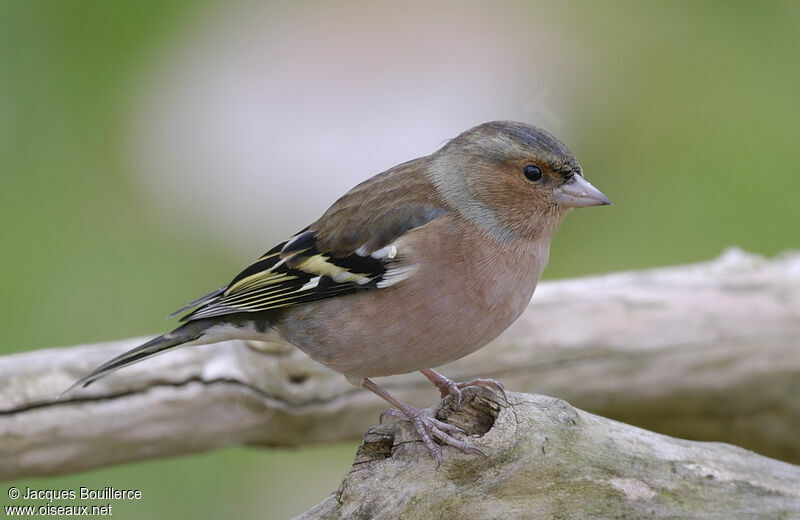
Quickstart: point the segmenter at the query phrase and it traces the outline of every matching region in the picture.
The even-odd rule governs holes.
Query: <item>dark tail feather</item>
[[[204,327],[197,327],[198,322],[190,322],[170,332],[153,339],[108,361],[74,384],[63,393],[65,394],[79,386],[85,387],[97,380],[117,370],[195,340],[202,336]]]
[[[166,319],[170,319],[185,311],[187,311],[195,307],[197,307],[208,302],[212,300],[224,292],[227,288],[227,286],[224,286],[191,302],[179,309],[170,314]]]

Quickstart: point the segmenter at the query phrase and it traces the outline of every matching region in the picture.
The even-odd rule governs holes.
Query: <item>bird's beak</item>
[[[605,205],[611,205],[612,203],[604,194],[589,183],[582,175],[576,174],[567,183],[554,189],[554,197],[557,203],[566,207],[575,208]]]

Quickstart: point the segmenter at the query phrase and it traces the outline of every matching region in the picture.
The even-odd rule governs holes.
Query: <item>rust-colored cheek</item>
[[[503,175],[507,172],[492,172],[495,174],[468,178],[467,183],[471,195],[480,203],[491,210],[500,222],[506,227],[524,234],[533,234],[539,226],[535,223],[546,217],[552,206],[547,190],[544,186],[540,187],[535,186],[520,175],[520,179],[516,179]]]

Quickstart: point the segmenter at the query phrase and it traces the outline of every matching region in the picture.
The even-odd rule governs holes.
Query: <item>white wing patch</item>
[[[380,289],[389,287],[409,278],[416,270],[416,266],[410,265],[406,265],[404,266],[399,266],[388,269],[384,274],[381,281],[380,281],[375,285]]]
[[[310,289],[316,288],[318,285],[321,278],[321,276],[316,276],[318,277],[313,278],[310,280],[299,289],[300,291],[304,291]]]
[[[374,259],[379,260],[386,259],[394,259],[398,252],[396,245],[391,244],[380,249],[373,251],[371,254],[367,252],[366,244],[364,244],[355,251],[355,254],[361,257],[371,256]]]
[[[385,258],[388,259],[394,259],[397,255],[398,251],[395,245],[391,244],[383,248],[377,250],[373,252],[370,256],[375,259],[380,260]]]

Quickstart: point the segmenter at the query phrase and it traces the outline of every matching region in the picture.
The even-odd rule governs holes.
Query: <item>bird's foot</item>
[[[428,416],[420,409],[407,406],[401,409],[388,409],[381,414],[381,423],[385,417],[394,418],[411,422],[425,445],[440,465],[442,461],[441,448],[432,439],[438,439],[442,444],[452,446],[466,452],[470,452],[485,455],[480,449],[471,446],[466,442],[455,438],[450,434],[465,434],[466,432],[457,426],[449,424]]]
[[[468,387],[476,386],[489,388],[501,394],[505,402],[508,403],[508,399],[504,388],[502,384],[494,379],[484,378],[480,378],[465,382],[457,383],[441,375],[442,378],[431,381],[439,388],[442,399],[452,394],[456,401],[456,408],[460,407],[462,403],[462,390]]]
[[[446,423],[425,415],[422,410],[407,405],[368,378],[364,378],[359,381],[361,385],[384,399],[395,407],[382,413],[380,418],[382,422],[385,417],[397,418],[411,422],[427,448],[435,458],[440,465],[442,460],[441,448],[435,443],[434,439],[445,445],[456,447],[462,451],[483,454],[482,450],[472,447],[464,441],[455,438],[451,434],[466,434],[464,430],[454,425]]]

